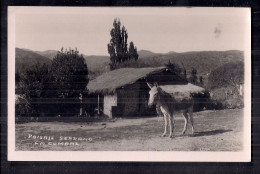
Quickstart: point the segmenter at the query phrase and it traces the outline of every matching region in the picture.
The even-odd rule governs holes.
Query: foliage
[[[21,77],[21,73],[17,72],[15,74],[15,88],[18,89],[20,84]]]
[[[41,99],[46,97],[46,91],[48,83],[47,82],[49,79],[49,69],[48,65],[45,64],[41,65],[37,64],[26,71],[19,76],[19,84],[17,87],[17,93],[23,94],[22,95],[18,97],[16,105],[16,111],[18,115],[23,116],[38,116],[41,111],[40,112],[42,105]]]
[[[79,97],[79,94],[84,92],[87,84],[89,80],[88,77],[88,70],[87,65],[84,60],[83,55],[79,55],[79,51],[71,49],[69,50],[65,50],[65,52],[62,48],[54,58],[51,67],[51,73],[53,77],[54,82],[57,86],[59,90],[58,89],[58,94],[57,94],[60,98],[63,94],[65,98],[66,97],[74,96]]]
[[[231,62],[219,67],[211,72],[209,76],[208,83],[208,87],[211,89],[222,87],[226,87],[231,86],[237,89],[238,91],[239,84],[244,83],[243,81],[244,79],[244,63],[240,61],[236,61],[238,62]]]
[[[89,81],[88,74],[88,68],[84,58],[77,50],[70,49],[64,51],[63,48],[57,54],[54,58],[51,66],[52,84],[53,91],[51,96],[59,99],[59,103],[63,103],[62,104],[59,109],[59,112],[62,116],[63,114],[68,115],[79,113],[79,105],[80,101],[79,98],[81,93],[85,97],[87,92],[86,87]]]
[[[221,105],[222,110],[223,109],[226,108],[232,109],[230,108],[242,108],[244,105],[243,96],[240,95],[236,88],[237,87],[230,86],[226,86],[228,87],[223,87],[215,88],[211,90],[211,98],[212,102],[216,105],[216,104]]]
[[[108,46],[108,52],[110,55],[110,69],[112,70],[117,68],[117,65],[130,59],[134,59],[137,60],[138,58],[137,48],[134,46],[133,42],[130,42],[130,46],[128,51],[128,42],[127,44],[128,35],[127,31],[124,26],[121,29],[121,23],[119,19],[115,19],[113,23],[113,27],[110,32],[111,38],[110,43],[106,46]]]
[[[46,64],[42,65],[38,64],[32,67],[23,73],[16,75],[16,82],[20,82],[17,86],[16,93],[19,94],[17,98],[16,105],[16,111],[17,115],[24,116],[42,116],[46,115],[51,116],[55,116],[59,115],[63,116],[67,115],[72,116],[78,114],[80,109],[81,101],[79,97],[83,97],[82,103],[83,102],[87,92],[86,87],[89,81],[88,76],[88,70],[87,65],[83,56],[78,54],[80,53],[76,50],[63,50],[63,47],[57,54],[54,58],[50,67]]]
[[[131,40],[129,48],[129,58],[132,59],[137,60],[139,56],[137,52],[137,48],[135,47],[133,42]]]
[[[189,78],[189,82],[193,84],[197,84],[197,70],[194,68],[192,68],[191,73],[191,77]]]
[[[180,68],[178,64],[172,63],[171,63],[170,59],[167,64],[164,65],[171,71],[177,74],[181,74],[182,73],[182,69]]]
[[[164,65],[172,72],[176,75],[180,76],[181,77],[185,80],[187,81],[186,72],[186,70],[183,64],[182,63],[183,69],[181,69],[179,65],[175,63],[171,63],[170,59],[167,64]]]
[[[217,68],[210,73],[207,86],[211,90],[212,100],[213,100],[221,104],[223,108],[240,108],[244,106],[243,99],[243,95],[242,97],[239,93],[239,89],[240,85],[244,83],[244,63],[240,61],[235,61],[237,62],[231,62]]]
[[[137,68],[152,67],[159,67],[158,64],[162,62],[159,62],[158,60],[150,58],[152,59],[148,61],[145,60],[145,61],[141,59],[139,59],[136,61],[132,59],[133,60],[129,60],[124,62],[117,65],[117,68],[127,68],[125,67],[133,68]]]

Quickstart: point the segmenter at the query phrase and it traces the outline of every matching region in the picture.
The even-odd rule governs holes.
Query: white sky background
[[[128,32],[128,42],[133,41],[139,50],[146,49],[158,53],[165,53],[170,51],[183,52],[187,51],[222,50],[245,50],[245,43],[246,37],[251,37],[245,35],[246,30],[245,28],[250,19],[248,15],[250,14],[248,9],[240,8],[132,8],[85,8],[57,7],[18,7],[12,11],[16,13],[15,30],[15,43],[17,48],[25,48],[38,51],[51,50],[60,50],[61,47],[68,48],[73,48],[77,47],[80,52],[87,55],[108,55],[107,46],[111,37],[110,34],[114,18],[120,18],[121,24],[125,26]]]

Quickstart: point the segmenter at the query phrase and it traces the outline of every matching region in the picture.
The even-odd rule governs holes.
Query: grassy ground
[[[35,122],[20,124],[16,124],[16,150],[47,151],[106,151],[110,150],[115,151],[237,151],[242,150],[243,116],[243,109],[236,109],[232,110],[205,111],[194,113],[195,132],[194,136],[190,136],[191,129],[189,124],[185,135],[180,135],[183,128],[184,122],[180,114],[177,115],[175,125],[174,134],[174,138],[160,137],[163,132],[164,126],[164,122],[162,117],[152,118],[124,119],[118,119],[112,122],[84,123],[43,122]]]

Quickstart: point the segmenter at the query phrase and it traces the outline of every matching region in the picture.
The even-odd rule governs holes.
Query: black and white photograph
[[[16,161],[163,161],[250,162],[251,158],[251,14],[250,8],[228,8],[198,7],[192,8],[146,7],[8,7],[8,160]]]

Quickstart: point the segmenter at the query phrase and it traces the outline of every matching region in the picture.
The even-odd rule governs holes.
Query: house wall
[[[117,94],[113,94],[115,95],[106,95],[104,96],[104,100],[103,113],[109,117],[112,118],[112,106],[117,106]]]
[[[135,115],[139,113],[139,95],[140,85],[137,83],[130,85],[124,88],[117,90],[118,96],[118,110],[121,112],[120,115],[125,116],[130,116]]]

